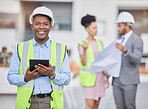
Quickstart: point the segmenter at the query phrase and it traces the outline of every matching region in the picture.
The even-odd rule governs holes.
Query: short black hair
[[[7,51],[7,48],[6,47],[2,47],[2,50],[6,49]]]
[[[96,17],[92,15],[87,14],[87,15],[82,17],[81,22],[82,26],[86,27],[85,28],[89,26],[92,22],[96,22]]]

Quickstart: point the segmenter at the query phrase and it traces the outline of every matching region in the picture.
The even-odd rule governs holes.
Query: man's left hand
[[[39,64],[34,67],[37,68],[38,68],[38,72],[42,75],[47,75],[49,77],[53,76],[55,74],[52,66],[51,65],[50,63],[49,66],[50,67],[47,67],[41,64]]]

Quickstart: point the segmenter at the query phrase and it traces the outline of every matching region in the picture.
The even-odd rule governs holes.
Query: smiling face
[[[34,17],[33,24],[31,24],[31,27],[34,33],[35,40],[40,41],[44,41],[48,40],[48,36],[50,29],[51,31],[52,25],[50,23],[49,18],[47,16],[41,15],[37,15]]]

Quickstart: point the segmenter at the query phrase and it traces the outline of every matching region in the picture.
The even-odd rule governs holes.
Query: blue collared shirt
[[[13,54],[11,62],[10,67],[7,78],[10,84],[14,85],[19,86],[26,84],[25,80],[24,82],[24,76],[26,75],[19,75],[20,63],[19,58],[17,53],[17,49],[16,48]],[[71,76],[70,75],[69,61],[67,53],[66,54],[65,59],[63,61],[60,72],[61,73],[55,72],[56,74],[54,81],[53,79],[54,83],[61,85],[65,85],[69,84]],[[33,95],[37,94],[41,94],[50,93],[52,90],[50,80],[48,76],[43,76],[39,77],[35,79],[34,80],[34,88]],[[33,37],[33,43],[34,55],[34,59],[48,59],[50,63],[50,41],[48,38],[48,41],[44,44],[42,46],[37,43],[34,39]]]

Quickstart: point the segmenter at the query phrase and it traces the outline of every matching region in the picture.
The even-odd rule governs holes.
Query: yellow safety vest
[[[90,43],[88,44],[87,53],[87,61],[85,66],[83,65],[81,61],[81,57],[79,55],[79,61],[80,71],[79,75],[80,79],[80,84],[85,87],[90,87],[95,86],[96,76],[94,72],[94,74],[90,73],[91,64],[94,60],[94,56],[92,48]],[[102,46],[103,43],[100,41],[96,39],[95,39],[97,43],[99,50],[100,51],[102,51],[103,47]],[[84,40],[78,43],[78,48],[84,44],[84,41],[89,42],[87,41],[89,40],[85,39]]]
[[[20,68],[19,73],[20,75],[24,75],[25,74],[27,69],[29,66],[29,59],[34,59],[33,41],[34,40],[31,40],[21,43],[18,44],[18,55],[20,59]],[[33,92],[34,82],[34,80],[30,80],[30,81],[23,85],[18,87],[17,90],[17,97],[15,109],[29,109],[31,101],[31,97]],[[56,72],[60,73],[60,69],[65,56],[66,50],[66,46],[62,44],[57,43],[53,41],[51,41],[51,46],[50,51],[51,49],[50,60],[51,60],[50,63],[52,66],[55,66],[55,72]],[[51,81],[51,86],[52,84],[53,91],[51,95],[53,99],[50,101],[51,107],[51,109],[63,109],[63,87],[62,85],[58,85]]]

